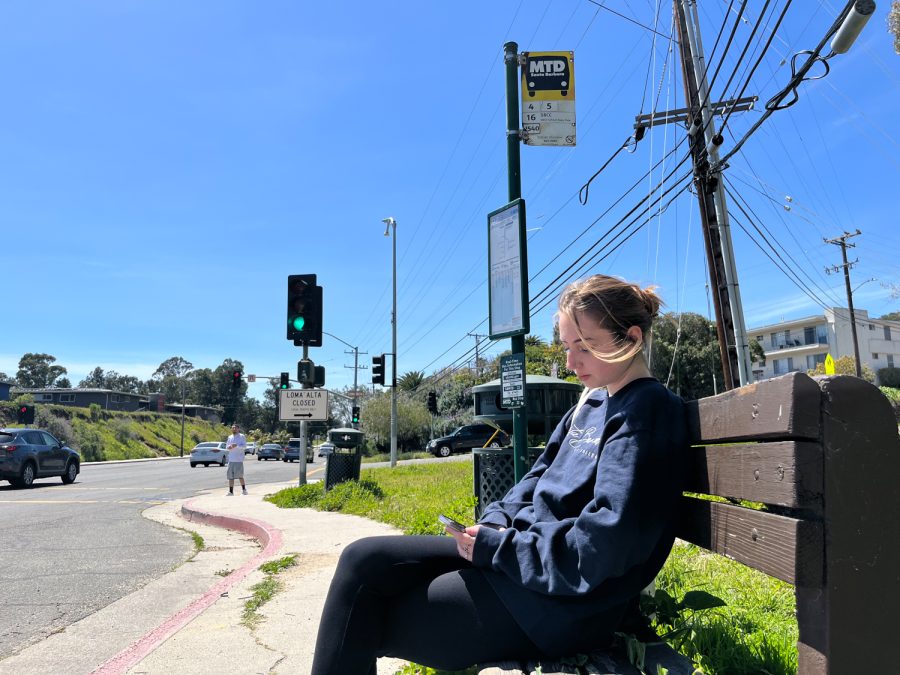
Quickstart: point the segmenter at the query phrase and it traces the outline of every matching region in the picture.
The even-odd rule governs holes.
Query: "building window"
[[[869,324],[869,330],[874,332],[875,328],[874,324]]]
[[[890,369],[894,367],[894,361],[893,354],[888,354],[887,356],[886,354],[887,361],[887,365]]]
[[[825,325],[817,325],[816,330],[817,340],[818,344],[828,344],[827,329]]]
[[[826,358],[826,354],[815,354],[813,355],[807,355],[806,360],[807,370],[815,370],[818,364],[823,363]]]
[[[872,358],[873,360],[877,360],[878,358],[878,353],[872,353]]]
[[[815,327],[804,327],[804,344],[808,345],[811,344],[816,344],[816,331]]]
[[[884,338],[887,342],[892,340],[891,334],[891,330],[890,326],[885,325],[883,328],[884,328]]]
[[[53,395],[49,393],[42,393],[36,394],[34,396],[35,401],[51,402],[53,399]]]
[[[71,394],[59,394],[59,403],[73,403],[75,400],[75,395],[70,393]]]
[[[779,375],[786,374],[787,372],[785,359],[774,359],[773,364],[774,374]]]

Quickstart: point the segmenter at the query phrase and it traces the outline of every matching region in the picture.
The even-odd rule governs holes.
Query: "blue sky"
[[[96,366],[145,378],[171,355],[211,369],[231,357],[259,376],[295,371],[300,351],[285,340],[286,275],[315,272],[325,292],[325,330],[361,350],[360,365],[391,349],[391,239],[383,236],[382,217],[397,218],[399,373],[461,363],[487,328],[486,214],[507,202],[502,45],[514,39],[522,50],[574,50],[578,141],[576,148],[522,147],[522,192],[528,206],[530,295],[559,295],[552,282],[662,179],[660,169],[643,176],[686,135],[678,125],[657,126],[629,153],[621,152],[591,185],[588,204],[578,204],[577,191],[628,137],[637,114],[683,106],[680,68],[665,36],[671,35],[671,3],[570,0],[345,3],[49,0],[39,4],[13,0],[0,6],[0,58],[5,103],[0,112],[0,201],[6,277],[0,370],[13,375],[23,352],[50,352],[75,384]],[[900,182],[900,62],[885,26],[888,3],[883,1],[851,52],[831,58],[829,75],[798,87],[799,102],[772,115],[732,159],[726,173],[730,186],[808,289],[804,294],[741,230],[751,219],[732,206],[735,253],[748,327],[821,312],[821,305],[844,304],[843,277],[823,272],[840,261],[840,249],[822,240],[860,228],[851,252],[855,305],[875,316],[900,309],[886,285],[900,285],[895,193]],[[604,272],[655,285],[671,310],[708,313],[704,255],[695,197],[686,190],[613,253],[599,257],[575,275]],[[745,92],[761,97],[757,109],[730,117],[722,150],[727,152],[761,115],[762,104],[789,81],[791,54],[815,47],[840,10],[836,2],[793,3]],[[731,86],[723,89],[764,3],[751,0],[713,91],[718,99],[736,95],[748,72],[745,57]],[[324,346],[310,351],[333,388],[353,384],[349,347],[326,335]],[[699,3],[704,45],[709,57],[730,3],[723,0]],[[553,304],[532,313],[532,332],[550,338]],[[481,348],[494,355],[509,345],[482,340]],[[683,153],[683,143],[664,165],[671,170]],[[758,32],[748,53],[755,59],[762,47]],[[715,68],[724,48],[724,36],[709,63]],[[635,181],[640,187],[612,206]],[[766,40],[777,14],[760,31]]]

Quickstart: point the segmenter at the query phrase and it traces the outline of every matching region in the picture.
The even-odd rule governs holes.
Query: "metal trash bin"
[[[359,480],[362,455],[360,449],[364,439],[363,432],[350,428],[336,428],[328,431],[327,440],[335,445],[335,450],[326,456],[325,481],[325,492],[340,483],[351,480]]]
[[[326,456],[325,481],[325,491],[329,490],[339,483],[351,480],[359,480],[361,464],[361,453],[357,450],[337,450],[337,449]]]
[[[480,518],[486,505],[502,498],[515,483],[513,456],[513,448],[479,448],[473,449],[474,481],[474,490],[476,499],[475,514],[475,520]],[[530,469],[540,454],[545,450],[541,447],[529,447],[526,459],[526,471]]]

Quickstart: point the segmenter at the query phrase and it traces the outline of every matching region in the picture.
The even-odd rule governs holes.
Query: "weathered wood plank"
[[[770,443],[743,444],[723,446],[705,446],[689,448],[689,469],[686,477],[685,490],[700,493],[806,510],[811,514],[821,514],[823,485],[821,446],[813,442],[779,441]]]
[[[802,520],[725,504],[685,497],[682,501],[677,532],[678,537],[795,585],[818,586],[822,581],[824,543],[821,523]]]
[[[819,416],[821,393],[817,384],[807,375],[800,373],[792,373],[787,375],[746,386],[688,404],[688,420],[692,443],[696,445],[747,440],[778,439],[782,440],[797,439],[817,440],[819,436]]]

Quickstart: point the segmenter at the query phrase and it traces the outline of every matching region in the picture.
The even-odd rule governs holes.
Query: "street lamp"
[[[384,236],[391,236],[391,231],[393,227],[392,258],[392,278],[393,294],[392,317],[392,368],[391,391],[391,441],[390,466],[395,468],[397,460],[397,285],[396,262],[396,221],[392,216],[381,220],[386,226]]]
[[[354,381],[353,390],[352,407],[357,407],[358,403],[358,381],[357,377],[358,373],[358,347],[351,345],[337,336],[322,330],[324,335],[332,337],[352,349],[354,356]],[[358,428],[359,424],[350,422],[353,428]]]

